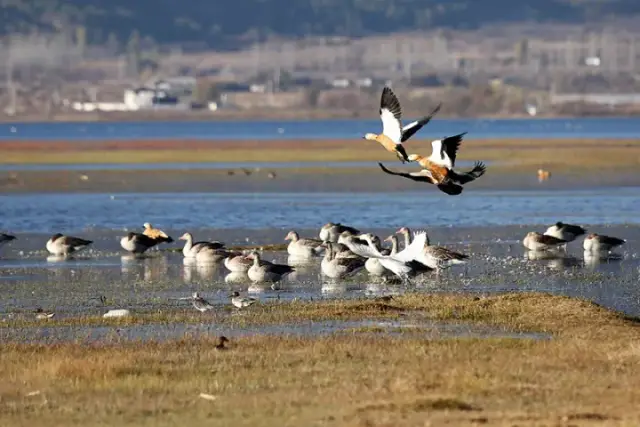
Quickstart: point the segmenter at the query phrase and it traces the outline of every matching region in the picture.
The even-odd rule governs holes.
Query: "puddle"
[[[283,324],[237,327],[215,323],[216,317],[211,317],[212,323],[192,324],[176,323],[168,325],[164,324],[151,324],[120,327],[112,326],[71,327],[67,326],[16,328],[0,328],[0,338],[3,342],[14,341],[34,343],[82,342],[88,343],[122,341],[159,341],[191,337],[220,336],[235,337],[257,335],[280,335],[317,336],[340,333],[370,333],[400,336],[404,333],[411,333],[411,337],[419,336],[428,339],[451,338],[500,338],[523,339],[551,339],[551,335],[539,333],[523,333],[508,331],[487,326],[429,321],[421,319],[407,320],[375,320],[302,322],[294,324]]]

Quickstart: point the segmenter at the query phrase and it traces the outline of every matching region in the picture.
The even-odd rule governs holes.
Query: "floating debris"
[[[103,318],[116,318],[127,317],[131,315],[130,311],[127,309],[112,309],[114,310],[109,310],[107,313],[103,314]]]

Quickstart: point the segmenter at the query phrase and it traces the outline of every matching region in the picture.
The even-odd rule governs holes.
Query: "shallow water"
[[[0,124],[0,139],[17,140],[21,139],[64,140],[155,139],[168,139],[179,138],[216,140],[251,139],[255,140],[274,139],[333,139],[360,138],[366,133],[380,128],[380,121],[376,119],[355,120],[313,120],[283,121],[273,120],[257,121],[253,120],[185,122],[173,121],[132,122],[34,123],[13,123]],[[522,119],[453,119],[437,118],[422,130],[420,136],[438,138],[447,135],[468,131],[470,135],[469,139],[484,138],[636,138],[640,131],[640,119],[635,117],[595,118]]]
[[[561,219],[568,223],[591,224],[637,224],[640,210],[640,187],[561,190],[491,191],[477,189],[465,193],[463,197],[445,197],[437,191],[333,193],[202,193],[104,194],[29,194],[0,196],[1,211],[0,230],[16,233],[26,232],[47,233],[85,233],[89,231],[139,229],[144,220],[180,235],[185,231],[205,228],[224,229],[315,228],[329,221],[348,223],[357,227],[378,228],[408,226],[417,227],[452,226],[456,227],[537,224],[551,224]]]
[[[423,319],[405,320],[373,320],[305,322],[293,324],[283,324],[242,327],[216,324],[213,316],[204,314],[202,324],[193,324],[175,323],[168,325],[149,324],[124,327],[111,326],[77,327],[62,326],[48,327],[45,320],[41,327],[17,328],[0,328],[0,337],[4,342],[11,341],[49,343],[69,341],[78,342],[106,342],[137,341],[178,339],[186,336],[193,337],[216,337],[222,335],[229,337],[248,336],[261,334],[278,335],[297,335],[312,336],[341,333],[366,333],[371,331],[399,336],[401,332],[414,333],[429,339],[453,337],[477,338],[550,339],[551,335],[540,333],[512,332],[490,327],[457,323],[436,322]]]
[[[321,275],[319,257],[303,263],[282,252],[265,252],[263,256],[267,260],[288,263],[297,270],[274,288],[265,284],[252,284],[246,275],[229,273],[223,265],[197,263],[183,258],[181,253],[153,250],[143,257],[136,257],[123,253],[118,247],[115,231],[105,231],[85,236],[95,240],[94,250],[85,252],[84,258],[65,260],[49,256],[40,248],[48,236],[35,234],[24,236],[21,240],[3,248],[3,257],[0,261],[0,318],[30,314],[38,307],[54,311],[59,318],[82,315],[100,315],[113,308],[129,308],[133,313],[159,310],[192,309],[189,301],[179,300],[197,291],[223,311],[229,311],[228,295],[232,291],[246,292],[262,301],[279,301],[283,303],[296,299],[363,298],[396,294],[417,290],[421,292],[471,292],[479,295],[512,291],[540,291],[587,298],[605,306],[636,316],[640,315],[640,226],[590,226],[591,230],[629,240],[618,252],[619,258],[601,259],[584,256],[580,240],[570,244],[567,254],[551,256],[526,252],[519,241],[532,226],[433,228],[429,230],[432,241],[473,255],[467,265],[453,268],[439,276],[427,275],[415,280],[412,286],[381,282],[363,272],[347,281],[329,281]],[[202,230],[197,237],[203,239],[215,238],[231,244],[245,243],[260,244],[282,241],[284,234],[280,229],[261,230]],[[149,334],[181,334],[193,327],[175,325]],[[388,229],[371,229],[377,234],[384,237],[394,230]],[[138,333],[134,330],[127,335],[132,338],[145,336],[145,331]],[[304,237],[316,234],[312,230],[299,230]],[[104,306],[97,298],[102,295],[108,299]],[[215,326],[211,331],[217,334],[219,330]],[[249,310],[260,308],[252,305]],[[109,333],[108,329],[97,334]]]

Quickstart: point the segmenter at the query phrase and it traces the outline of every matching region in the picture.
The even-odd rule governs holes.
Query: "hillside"
[[[87,38],[90,43],[104,43],[108,38],[125,43],[134,30],[160,43],[202,42],[212,44],[250,34],[261,36],[272,34],[287,36],[316,35],[362,35],[439,27],[450,28],[475,28],[490,23],[528,21],[575,23],[586,22],[597,22],[603,19],[640,14],[640,6],[636,0],[430,0],[192,0],[185,1],[161,0],[0,0],[0,34],[75,27],[81,25],[87,27]]]

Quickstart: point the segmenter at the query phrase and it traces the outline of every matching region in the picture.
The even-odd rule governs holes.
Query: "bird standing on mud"
[[[401,117],[402,113],[400,104],[396,96],[390,88],[385,86],[382,93],[380,108],[380,116],[383,126],[383,130],[381,134],[368,133],[364,135],[364,139],[378,142],[388,151],[395,154],[399,159],[403,163],[410,161],[402,143],[406,141],[431,120],[434,115],[439,111],[441,105],[438,105],[431,114],[402,127]]]

